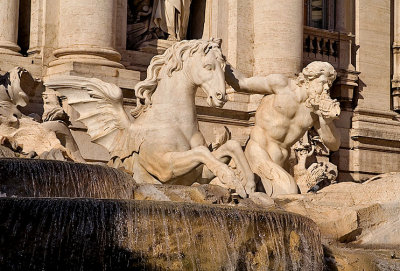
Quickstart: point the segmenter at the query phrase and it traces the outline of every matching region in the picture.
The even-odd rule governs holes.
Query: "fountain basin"
[[[0,198],[0,270],[7,270],[188,270],[323,270],[323,255],[319,231],[315,223],[302,216],[285,212],[254,210],[227,206],[165,202],[124,200],[49,198]]]
[[[277,270],[323,270],[323,255],[319,230],[312,220],[299,215],[283,212],[223,205],[176,202],[171,201],[229,202],[229,192],[219,187],[196,187],[137,185],[132,177],[118,170],[103,166],[46,160],[6,158],[0,160],[0,270]],[[158,200],[132,200],[137,198]]]

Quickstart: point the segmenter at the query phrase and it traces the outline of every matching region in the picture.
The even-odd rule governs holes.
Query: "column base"
[[[18,52],[21,50],[19,46],[16,44],[11,42],[5,41],[0,41],[0,54],[17,55],[22,55]]]
[[[57,59],[49,63],[50,67],[72,62],[92,65],[105,66],[117,68],[125,68],[120,62],[121,56],[118,52],[111,48],[82,47],[76,47],[74,48],[64,48],[58,49],[53,52],[54,56],[58,58]]]
[[[27,52],[28,55],[31,56],[39,56],[41,53],[41,48],[39,47],[33,47],[35,48],[30,48]]]

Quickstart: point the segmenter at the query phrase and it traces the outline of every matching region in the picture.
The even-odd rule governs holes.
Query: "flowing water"
[[[220,207],[196,204],[124,200],[20,198],[0,198],[0,270],[133,270],[137,269],[160,270],[322,270],[322,254],[319,234],[315,224],[308,219],[294,214],[276,212],[252,211],[231,207]]]
[[[315,223],[305,217],[285,212],[248,209],[232,206],[130,200],[133,180],[125,174],[105,167],[52,161],[13,159],[0,159],[0,187],[3,195],[0,199],[0,270],[266,270],[323,270],[323,255],[319,231]],[[61,195],[65,198],[50,198]]]
[[[102,198],[127,199],[133,198],[133,191],[134,181],[131,176],[119,170],[104,166],[49,160],[32,159],[0,158],[0,194],[10,197],[12,196],[31,197],[79,197]]]

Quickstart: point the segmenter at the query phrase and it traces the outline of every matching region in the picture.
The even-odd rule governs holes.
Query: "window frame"
[[[311,14],[312,10],[312,0],[305,0],[304,5],[305,3],[304,20],[304,24],[307,26],[320,29],[330,30],[334,30],[335,26],[335,0],[321,0],[322,2],[322,27],[317,27],[312,25],[312,18]]]

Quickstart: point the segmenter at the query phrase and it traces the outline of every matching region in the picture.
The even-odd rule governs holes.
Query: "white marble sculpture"
[[[272,74],[265,77],[255,77],[247,78],[238,71],[227,65],[226,70],[226,80],[234,89],[250,93],[265,94],[256,112],[255,125],[251,132],[245,153],[252,170],[260,177],[267,195],[273,196],[284,194],[298,193],[298,188],[296,182],[287,170],[288,160],[291,146],[303,136],[306,131],[312,127],[317,131],[325,145],[332,151],[338,150],[340,143],[340,136],[335,127],[333,120],[339,117],[340,111],[339,103],[330,98],[329,90],[336,77],[336,73],[332,65],[326,62],[315,61],[306,66],[296,79],[279,74]]]
[[[220,47],[220,40],[209,41],[195,40],[177,42],[162,55],[154,56],[147,70],[147,78],[135,86],[137,105],[130,115],[126,113],[123,107],[123,98],[121,88],[94,78],[86,78],[71,76],[61,76],[45,83],[48,88],[55,89],[67,97],[68,102],[80,115],[79,120],[86,125],[93,142],[97,143],[108,149],[116,166],[122,166],[133,173],[136,181],[189,185],[195,182],[208,183],[216,176],[227,186],[243,197],[255,191],[254,176],[239,143],[230,139],[212,152],[206,147],[205,139],[199,129],[195,104],[195,94],[198,86],[206,93],[208,105],[221,108],[226,102],[226,95],[224,71],[226,62]],[[231,157],[245,177],[242,183],[227,165]]]
[[[43,111],[42,118],[43,122],[58,120],[62,121],[66,123],[69,123],[69,118],[67,114],[63,109],[60,104],[59,97],[58,97],[56,92],[52,90],[48,89],[42,94],[43,102]]]
[[[165,42],[169,45],[176,41],[184,40],[186,37],[189,21],[190,7],[192,0],[156,0],[152,1],[148,0],[128,0],[129,9],[128,12],[127,37],[127,48],[135,50],[150,50],[155,45],[163,47],[157,40],[166,38],[171,42]]]
[[[168,40],[179,41],[185,39],[189,20],[191,0],[156,0],[154,1],[152,22],[154,26],[159,28],[168,34]]]
[[[77,146],[69,130],[64,123],[57,121],[51,121],[40,123],[29,117],[21,113],[17,106],[25,107],[29,101],[28,94],[33,94],[37,82],[32,77],[25,69],[18,67],[8,72],[3,76],[0,76],[0,142],[7,145],[13,150],[27,157],[31,157],[48,158],[52,159],[56,158],[64,160],[64,158],[79,162],[84,162]]]
[[[293,167],[294,173],[294,177],[301,193],[315,192],[331,184],[335,183],[338,173],[337,166],[330,162],[326,161],[315,162],[307,167],[307,159],[326,149],[319,137],[320,136],[311,137],[308,131],[293,147],[294,152],[298,163]]]

